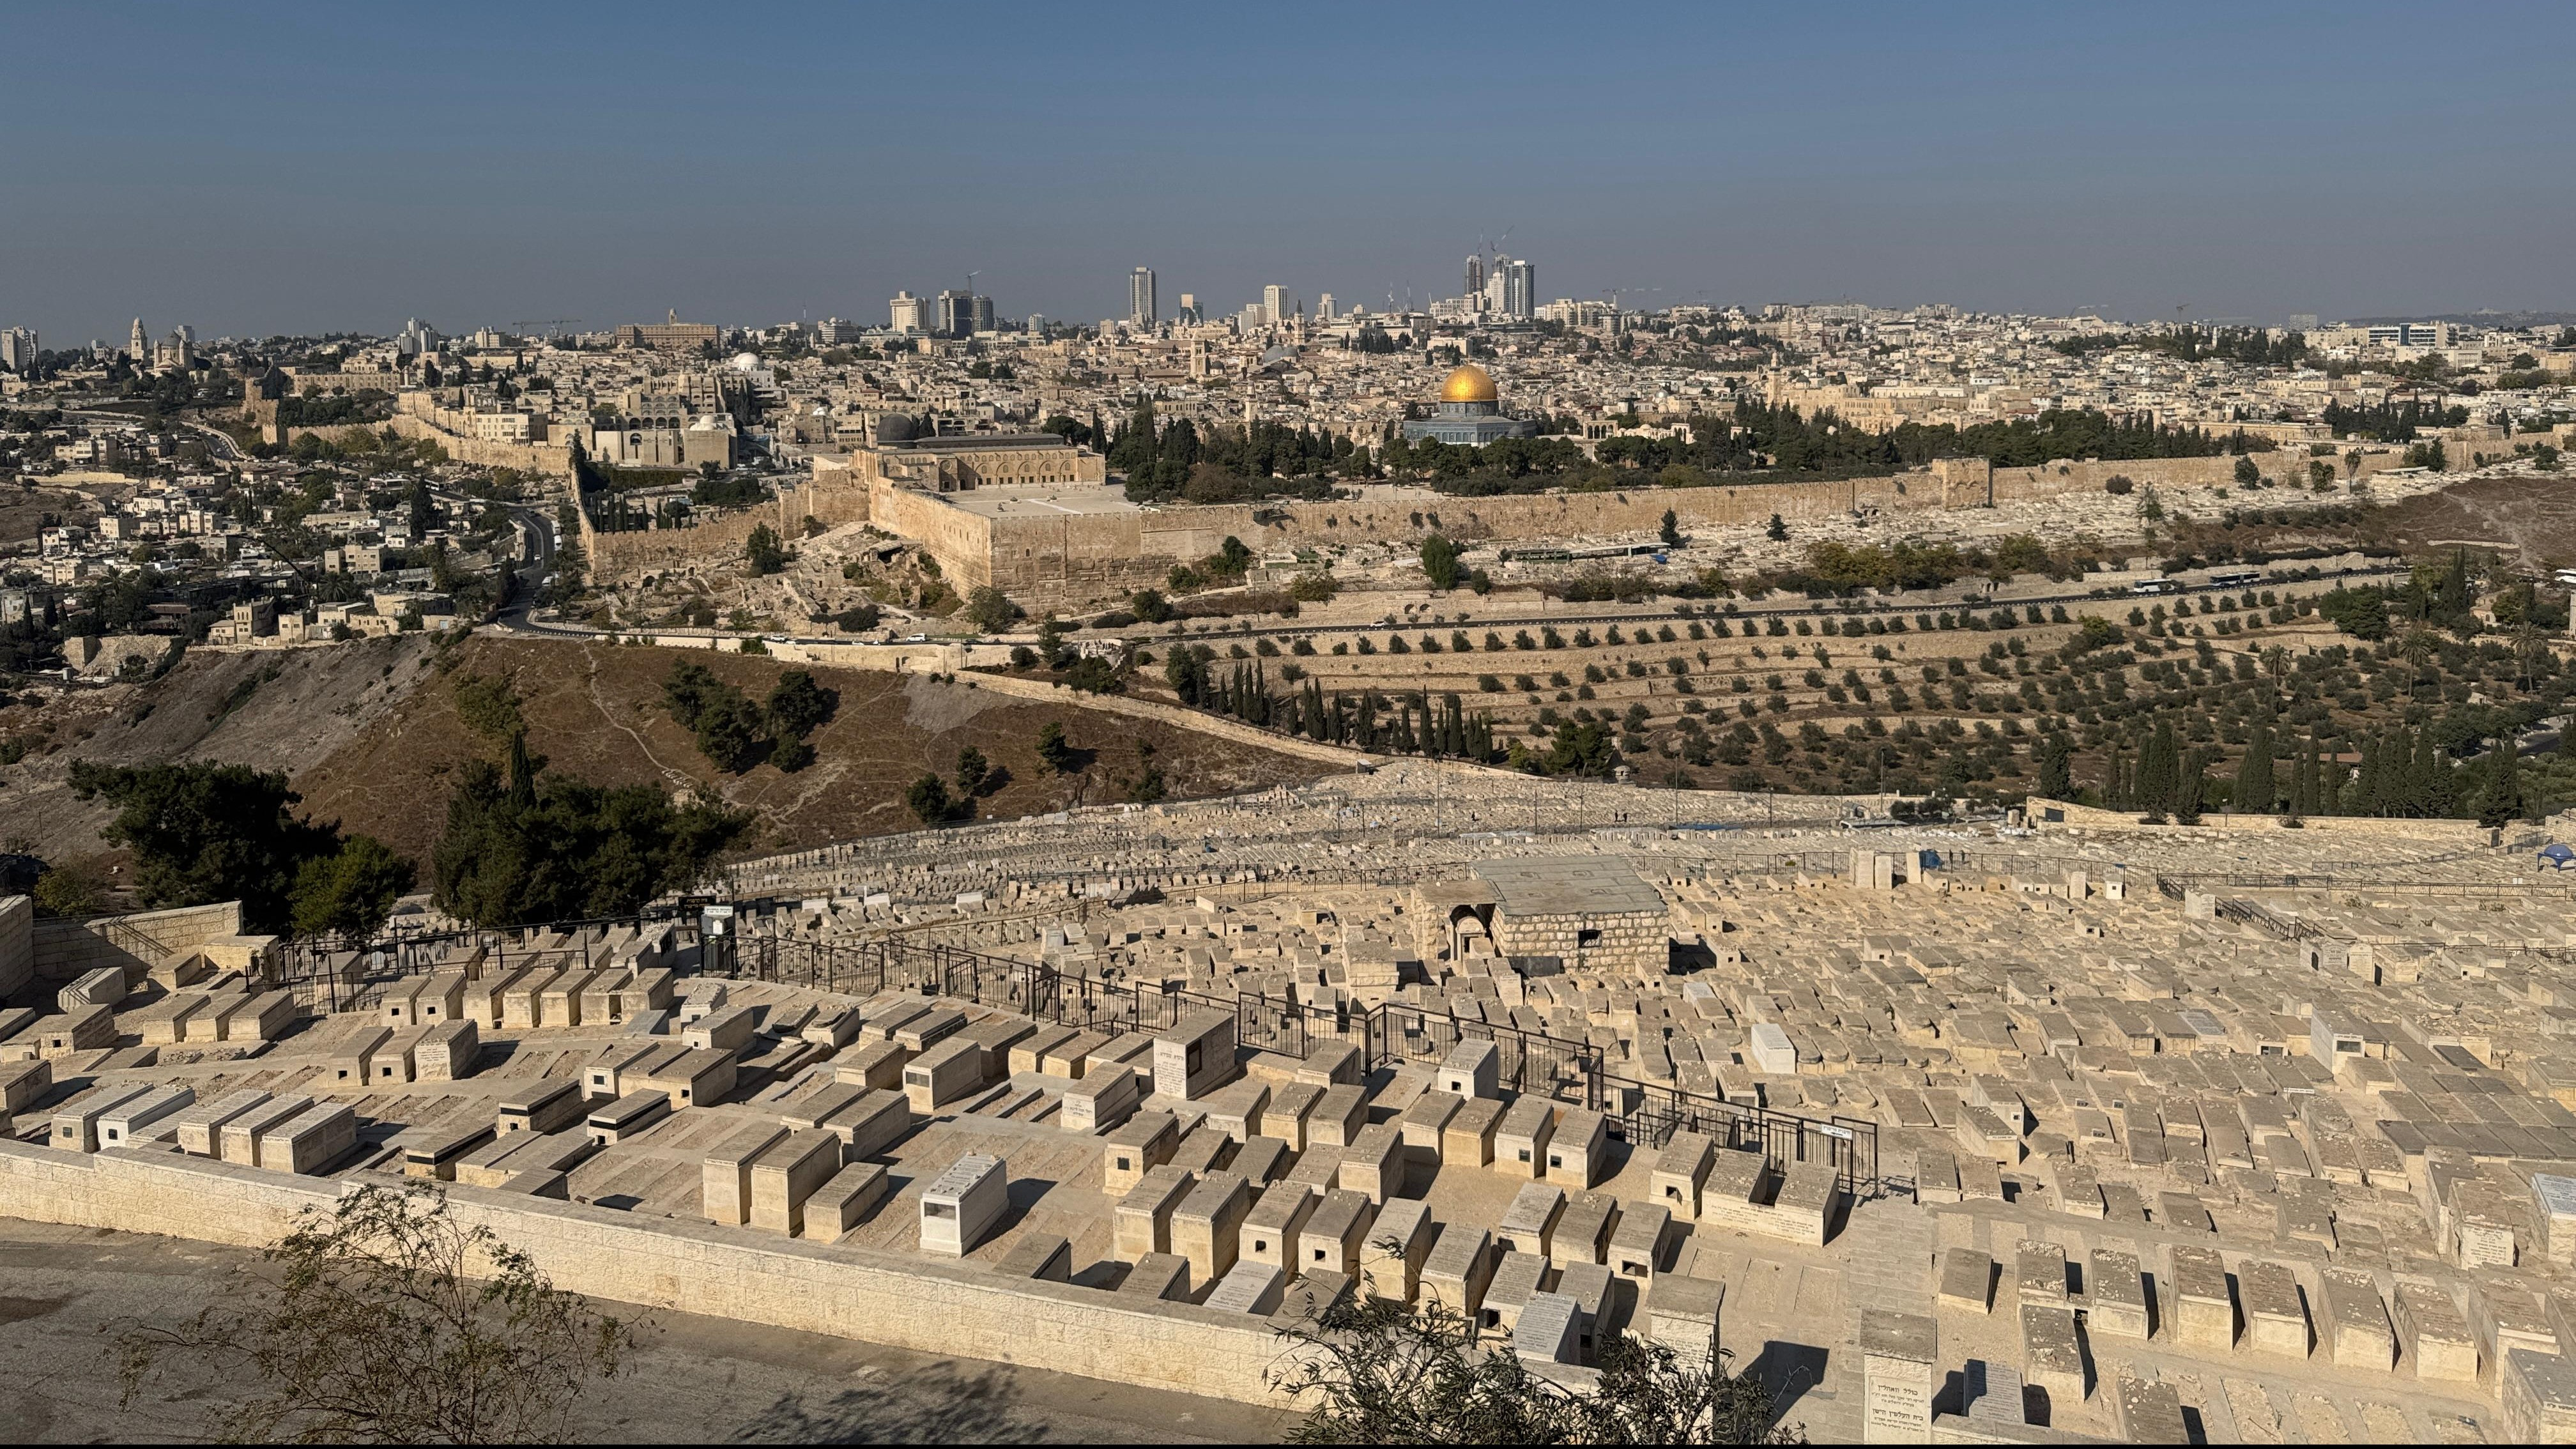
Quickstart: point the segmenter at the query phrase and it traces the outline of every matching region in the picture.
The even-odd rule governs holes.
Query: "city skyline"
[[[899,287],[927,296],[974,281],[1002,314],[1091,322],[1126,314],[1117,284],[1139,263],[1225,312],[1276,283],[1311,304],[1322,291],[1364,306],[1453,294],[1460,254],[1494,240],[1547,266],[1540,299],[1626,293],[1635,305],[1844,300],[2057,314],[2282,318],[2576,307],[2555,254],[2576,206],[2530,178],[2550,173],[2547,67],[2565,12],[2506,5],[2469,29],[2521,39],[2477,57],[2418,44],[2406,11],[2284,10],[2198,22],[1989,12],[1970,24],[1882,9],[1809,19],[1646,11],[1617,35],[1583,32],[1501,50],[1477,75],[1389,87],[1369,58],[1418,54],[1441,42],[1443,21],[1398,17],[1248,87],[1232,68],[1247,21],[1137,17],[1148,51],[1114,61],[1112,41],[1005,6],[979,29],[986,86],[967,107],[944,75],[890,66],[851,86],[838,68],[851,54],[903,52],[938,33],[931,17],[773,10],[757,28],[797,40],[737,61],[695,43],[695,16],[647,10],[611,35],[545,16],[517,16],[504,52],[392,16],[299,10],[276,21],[37,8],[19,24],[25,137],[0,168],[36,224],[0,240],[6,320],[73,343],[186,320],[203,336],[390,329],[416,314],[453,329],[577,315],[588,330],[677,311],[735,322],[873,316]],[[1466,202],[1432,179],[1445,155],[1497,168]],[[95,105],[95,66],[118,56],[121,103]],[[2366,84],[2402,55],[2406,86]],[[1492,23],[1528,34],[1538,14],[1510,11]],[[709,184],[636,186],[677,170]],[[1096,59],[1127,83],[1095,87]]]

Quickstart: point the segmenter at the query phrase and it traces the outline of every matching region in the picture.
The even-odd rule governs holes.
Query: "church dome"
[[[1448,374],[1442,385],[1440,399],[1444,402],[1469,402],[1494,403],[1498,397],[1496,386],[1490,375],[1479,366],[1469,363],[1460,365]]]

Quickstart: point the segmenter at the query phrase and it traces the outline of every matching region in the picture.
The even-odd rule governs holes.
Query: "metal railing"
[[[702,953],[700,973],[866,996],[890,991],[942,996],[1019,1013],[1050,1024],[1110,1033],[1161,1033],[1195,1011],[1231,1012],[1238,1044],[1300,1060],[1335,1042],[1357,1047],[1368,1070],[1441,1062],[1463,1042],[1493,1043],[1500,1086],[1603,1112],[1613,1133],[1644,1151],[1658,1150],[1678,1131],[1701,1132],[1727,1148],[1760,1151],[1778,1165],[1829,1160],[1847,1191],[1859,1197],[1881,1191],[1877,1124],[1845,1117],[1818,1120],[1616,1075],[1601,1045],[1402,1003],[1325,1005],[1249,992],[1227,997],[1069,975],[1043,962],[1017,960],[954,945],[889,938],[858,942],[830,942],[739,930],[702,939],[727,947]],[[462,930],[383,941],[361,951],[292,946],[283,960],[287,981],[311,1009],[343,1010],[367,1000],[374,989],[479,946],[489,968],[594,961],[600,944],[621,927],[679,926],[682,946],[701,943],[693,907],[674,907],[639,917],[504,930]]]

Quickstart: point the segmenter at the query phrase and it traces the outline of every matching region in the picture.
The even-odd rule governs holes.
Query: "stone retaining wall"
[[[2269,832],[2293,828],[2286,817],[2269,815],[2206,813],[2197,826],[2143,824],[2135,812],[2120,812],[2033,797],[2026,802],[2027,822],[2035,827],[2177,834],[2212,831]],[[2327,816],[2308,816],[2296,827],[2309,835],[2439,842],[2462,848],[2490,847],[2500,843],[2500,832],[2483,827],[2473,820]]]
[[[987,1267],[784,1238],[745,1228],[651,1218],[586,1205],[450,1185],[447,1193],[458,1217],[527,1252],[558,1287],[617,1303],[682,1311],[1259,1404],[1281,1402],[1265,1377],[1284,1350],[1266,1319],[1174,1303],[1147,1302],[1066,1284],[1003,1278]],[[0,1139],[0,1216],[261,1247],[286,1234],[299,1212],[335,1202],[343,1185],[144,1148],[82,1154]]]

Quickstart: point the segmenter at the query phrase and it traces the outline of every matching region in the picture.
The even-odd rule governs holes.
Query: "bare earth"
[[[592,1442],[1262,1442],[1278,1440],[1291,1418],[1275,1411],[979,1361],[941,1358],[852,1341],[681,1314],[655,1313],[633,1372],[584,1398],[575,1434]],[[205,1408],[220,1392],[207,1376],[182,1372],[150,1385],[130,1409],[120,1409],[109,1326],[136,1315],[172,1322],[231,1294],[260,1263],[255,1253],[205,1243],[0,1219],[0,1355],[12,1368],[0,1381],[0,1418],[13,1442],[165,1441],[208,1437]]]

